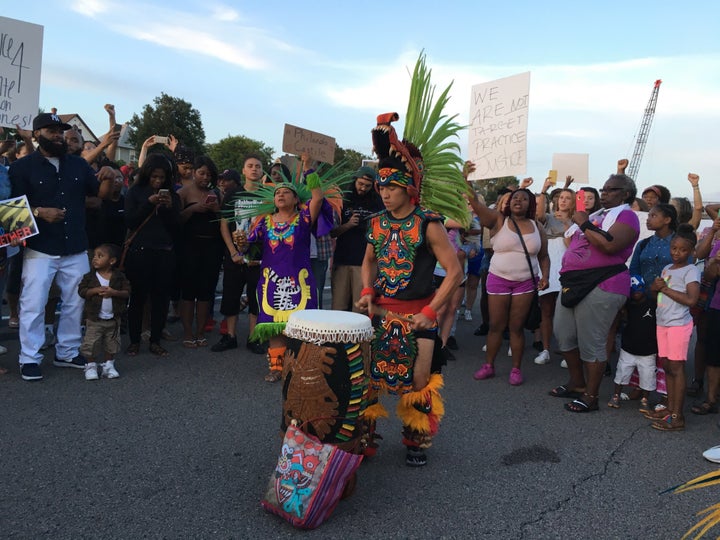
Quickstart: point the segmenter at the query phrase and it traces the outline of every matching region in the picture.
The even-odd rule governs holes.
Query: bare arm
[[[367,243],[365,254],[361,268],[361,277],[363,289],[372,288],[374,282],[377,275],[377,259],[375,255],[373,244]],[[356,304],[359,309],[366,311],[368,310],[373,298],[373,295],[362,295]]]
[[[696,230],[699,226],[702,218],[703,204],[702,197],[699,186],[699,176],[693,173],[689,173],[688,178],[693,190],[693,211],[692,216],[689,221],[689,224]]]
[[[661,293],[676,302],[685,306],[692,307],[696,305],[699,298],[700,288],[700,284],[697,282],[692,282],[687,284],[685,292],[675,290],[668,287],[662,277],[657,277],[651,286],[651,290],[654,292]]]
[[[701,240],[696,247],[696,258],[699,260],[707,258],[711,251],[715,236],[720,229],[720,218],[716,217],[713,222],[711,229]]]
[[[541,247],[538,256],[538,260],[541,272],[541,276],[538,282],[538,289],[543,290],[547,288],[549,284],[550,259],[547,247],[547,237],[543,228],[538,225],[538,229],[541,239]]]
[[[714,220],[717,218],[720,210],[720,204],[710,204],[705,207],[705,209],[709,217]]]
[[[615,254],[625,249],[636,241],[637,237],[637,231],[628,225],[621,223],[614,223],[607,232],[611,235],[613,239],[609,240],[603,235],[590,229],[585,230],[584,233],[589,243],[596,247],[605,254]],[[585,212],[575,212],[572,218],[573,222],[580,225],[588,221],[588,214]]]
[[[446,229],[438,222],[432,222],[428,224],[426,235],[426,242],[440,264],[446,270],[446,276],[441,285],[436,291],[433,299],[429,305],[433,311],[437,311],[449,301],[463,279],[463,270],[459,262],[456,249],[449,240]],[[417,314],[412,318],[416,321],[413,328],[418,329],[430,328],[424,325],[419,319],[424,316],[428,323],[433,323],[422,314]]]

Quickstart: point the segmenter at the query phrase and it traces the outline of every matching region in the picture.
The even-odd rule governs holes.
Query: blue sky
[[[369,132],[378,113],[406,109],[410,70],[422,48],[426,51],[436,84],[443,87],[454,80],[450,110],[467,122],[472,85],[530,70],[531,76],[527,174],[541,181],[549,170],[553,152],[589,152],[591,185],[600,186],[620,157],[628,157],[655,79],[662,79],[657,111],[638,178],[639,187],[662,182],[678,195],[691,195],[686,173],[698,172],[704,192],[720,201],[719,101],[720,77],[720,3],[707,0],[682,5],[670,1],[536,2],[429,1],[405,2],[250,2],[110,0],[55,0],[51,2],[14,2],[7,16],[45,26],[40,107],[79,113],[99,135],[107,124],[103,103],[115,103],[119,122],[128,119],[162,92],[187,100],[201,112],[208,143],[230,135],[244,135],[264,141],[280,154],[283,126],[285,122],[334,136],[341,146],[369,153],[371,148]],[[466,136],[460,142],[465,153]]]

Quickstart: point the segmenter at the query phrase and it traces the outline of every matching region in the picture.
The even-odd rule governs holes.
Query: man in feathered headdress
[[[424,449],[429,447],[445,410],[439,391],[442,386],[442,376],[433,364],[433,354],[438,327],[436,311],[447,302],[462,280],[463,272],[439,214],[420,206],[420,194],[423,177],[423,160],[419,150],[410,141],[400,141],[390,123],[399,118],[396,112],[378,116],[378,125],[372,132],[374,148],[379,160],[377,186],[386,210],[370,220],[367,237],[369,242],[362,265],[363,290],[357,307],[370,311],[377,329],[372,345],[371,382],[373,393],[365,415],[373,435],[375,419],[388,414],[376,398],[381,391],[401,395],[397,412],[403,423],[403,442],[408,448],[406,462],[407,466],[421,466],[426,464]],[[447,270],[447,276],[439,288],[434,290],[433,273],[437,261]],[[370,440],[369,451],[373,453],[374,445]]]

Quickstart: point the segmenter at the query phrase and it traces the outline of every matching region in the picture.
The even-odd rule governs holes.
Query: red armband
[[[437,313],[431,308],[429,304],[423,307],[420,312],[422,314],[432,321],[438,320],[437,319]]]
[[[367,295],[371,295],[374,298],[376,295],[375,290],[371,287],[366,287],[362,289],[360,293],[360,297],[363,297]]]

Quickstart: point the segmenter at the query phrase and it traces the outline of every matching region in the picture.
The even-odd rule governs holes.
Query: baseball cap
[[[237,170],[233,169],[227,169],[218,175],[218,179],[229,180],[236,182],[237,184],[241,184],[242,180],[241,176]]]
[[[36,116],[33,120],[33,131],[44,128],[54,126],[59,126],[63,130],[68,130],[72,128],[72,126],[66,123],[62,122],[58,115],[50,113],[41,113]]]
[[[353,179],[361,178],[365,178],[372,179],[374,182],[376,175],[376,171],[372,167],[366,166],[361,166],[352,176]]]

